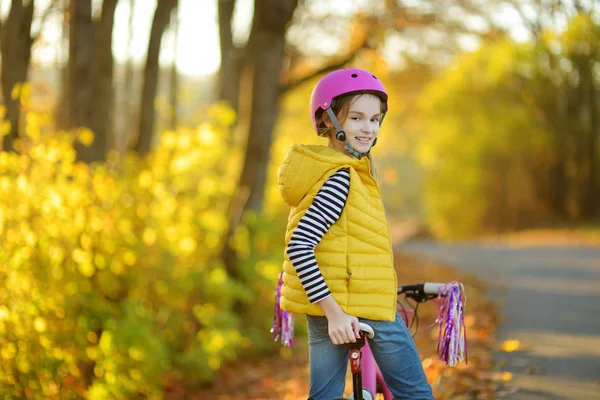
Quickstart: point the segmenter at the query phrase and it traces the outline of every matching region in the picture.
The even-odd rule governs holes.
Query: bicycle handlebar
[[[411,298],[419,302],[424,302],[435,298],[440,297],[440,289],[446,285],[443,283],[438,283],[426,282],[428,283],[423,283],[407,285],[402,285],[398,287],[397,292],[398,295],[404,294],[407,298]]]
[[[428,282],[426,283],[415,284],[407,285],[402,285],[398,287],[398,294],[402,294],[412,292],[420,292],[426,294],[432,294],[439,295],[439,289],[444,287],[446,285],[443,283],[434,283]]]

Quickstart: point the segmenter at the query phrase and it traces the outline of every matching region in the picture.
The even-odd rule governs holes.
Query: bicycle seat
[[[371,339],[373,338],[375,334],[373,329],[372,328],[372,327],[365,323],[359,322],[360,328],[365,334],[367,338]]]

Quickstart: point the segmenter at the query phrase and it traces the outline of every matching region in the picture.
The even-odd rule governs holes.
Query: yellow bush
[[[249,346],[248,336],[239,333],[240,318],[230,308],[235,300],[270,304],[272,277],[251,270],[264,271],[268,254],[280,256],[280,244],[264,244],[264,231],[259,250],[244,262],[250,284],[231,280],[218,257],[227,225],[226,208],[235,186],[241,153],[224,147],[231,112],[217,107],[210,110],[218,121],[204,123],[197,128],[163,132],[157,149],[146,158],[111,153],[106,163],[89,166],[75,161],[73,134],[52,131],[46,124],[48,118],[33,114],[27,116],[26,136],[21,138],[15,153],[0,152],[0,382],[1,398],[62,398],[118,399],[136,395],[146,398],[160,398],[167,380],[184,378],[191,383],[209,380],[225,360],[235,357],[240,348]],[[268,316],[263,305],[259,319],[244,318],[249,332],[266,331]],[[77,139],[91,146],[94,134],[87,131]],[[237,235],[241,247],[253,246],[251,237]],[[259,233],[270,226],[257,224],[254,228]]]

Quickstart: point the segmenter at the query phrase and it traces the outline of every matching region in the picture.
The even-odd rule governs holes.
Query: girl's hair
[[[348,115],[352,103],[361,96],[366,95],[372,95],[380,100],[381,111],[383,112],[384,106],[383,104],[377,95],[367,92],[360,93],[355,93],[347,94],[337,97],[333,101],[331,107],[341,126],[343,125]],[[327,113],[320,109],[316,114],[316,118],[318,125],[318,132],[319,136],[325,137],[331,140],[338,140],[335,138],[336,132],[336,128],[330,123],[330,119]],[[378,169],[370,152],[367,156],[370,162],[371,168],[371,175],[379,182]]]

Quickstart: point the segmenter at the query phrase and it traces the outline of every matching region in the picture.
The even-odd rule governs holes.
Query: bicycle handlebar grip
[[[437,283],[427,282],[429,283],[424,283],[407,285],[403,285],[398,287],[398,294],[407,293],[419,293],[435,295],[439,295],[439,289],[444,287],[446,285],[443,283]]]
[[[367,338],[371,339],[373,338],[375,334],[373,328],[367,324],[365,323],[359,322],[360,327],[361,331],[365,332],[365,334],[367,337]]]
[[[440,293],[440,289],[444,287],[446,285],[442,283],[425,283],[423,289],[424,293],[429,294],[433,294],[437,295]]]

